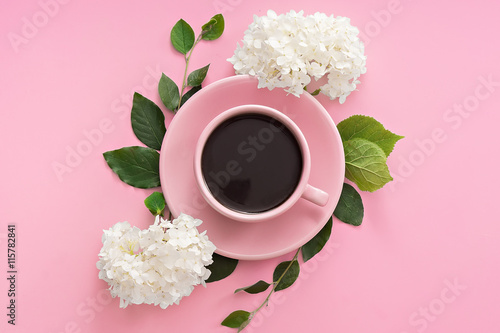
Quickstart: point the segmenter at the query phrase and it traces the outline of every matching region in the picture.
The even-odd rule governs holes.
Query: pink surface
[[[233,294],[234,289],[271,277],[275,264],[291,258],[291,254],[265,261],[243,262],[229,279],[198,288],[190,296],[166,310],[151,306],[131,306],[124,310],[118,308],[118,299],[109,300],[105,282],[98,280],[96,264],[102,230],[124,219],[142,228],[153,222],[142,201],[151,192],[126,186],[107,167],[101,153],[124,146],[140,144],[131,131],[129,115],[134,90],[159,103],[156,85],[162,71],[178,82],[182,79],[183,60],[169,45],[170,28],[181,17],[197,28],[220,10],[226,17],[226,30],[220,41],[200,43],[192,58],[191,70],[211,63],[207,84],[234,74],[227,61],[255,14],[263,15],[269,7],[278,12],[303,9],[307,15],[317,11],[350,17],[367,43],[368,71],[361,79],[362,83],[343,105],[319,98],[336,123],[356,112],[375,117],[396,133],[405,136],[388,159],[395,181],[376,193],[362,193],[366,218],[358,229],[335,221],[332,237],[321,255],[304,265],[296,285],[275,295],[268,306],[257,316],[245,332],[407,332],[499,332],[498,309],[500,270],[500,226],[495,209],[500,178],[495,168],[499,161],[497,140],[500,99],[500,77],[498,36],[500,4],[494,0],[463,1],[398,0],[354,1],[247,1],[241,0],[118,2],[76,1],[29,0],[15,3],[3,1],[0,22],[0,97],[3,109],[0,130],[2,159],[0,234],[1,263],[0,296],[1,332],[234,332],[218,324],[227,314],[236,309],[254,310],[265,295]],[[8,292],[6,258],[7,224],[17,224],[17,326],[7,325]]]

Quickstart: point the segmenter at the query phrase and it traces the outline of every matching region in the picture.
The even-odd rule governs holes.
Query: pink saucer
[[[282,89],[257,89],[257,79],[249,76],[238,75],[217,81],[205,87],[188,100],[175,116],[167,130],[160,154],[160,176],[162,189],[169,208],[174,216],[185,213],[204,221],[199,230],[207,230],[207,235],[217,248],[216,253],[236,259],[251,260],[269,259],[291,252],[304,244],[317,234],[332,215],[340,196],[344,179],[344,155],[341,138],[333,121],[321,104],[313,97],[305,93],[299,98],[288,94]],[[329,200],[323,208],[301,198],[290,210],[276,218],[259,223],[248,223],[232,220],[220,214],[207,204],[197,187],[193,167],[194,152],[199,136],[207,124],[220,113],[230,108],[245,104],[256,104],[265,105],[281,111],[293,120],[301,129],[309,145],[311,157],[311,170],[309,183],[320,188],[329,194]]]

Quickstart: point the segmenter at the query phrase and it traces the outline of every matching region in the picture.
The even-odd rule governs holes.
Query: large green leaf
[[[202,39],[207,40],[214,40],[219,38],[222,34],[224,30],[225,23],[222,14],[218,14],[214,16],[207,22],[207,23],[202,26]]]
[[[364,139],[356,138],[343,142],[344,147],[346,170],[346,177],[350,180],[356,183],[359,189],[363,191],[368,191],[372,192],[383,187],[388,182],[392,180],[386,162],[386,156],[383,150],[376,144]]]
[[[356,226],[361,225],[363,219],[364,213],[364,209],[362,199],[360,195],[353,186],[346,183],[344,183],[340,199],[335,209],[334,214],[340,221]]]
[[[279,264],[275,269],[273,276],[273,282],[277,284],[274,290],[277,291],[285,289],[291,286],[295,282],[298,277],[300,272],[300,268],[299,264],[297,260],[291,261],[286,261]]]
[[[171,31],[171,40],[172,44],[175,49],[185,55],[193,46],[195,41],[195,35],[193,30],[187,22],[182,19],[180,19],[174,26]]]
[[[117,150],[105,152],[103,155],[107,163],[110,167],[118,176],[124,182],[132,186],[140,188],[151,188],[160,186],[159,167],[159,153],[155,150],[151,148],[133,146],[131,147],[125,147]]]
[[[254,284],[250,286],[245,287],[236,289],[235,292],[236,293],[242,291],[252,294],[255,294],[260,293],[266,290],[270,285],[270,284],[262,280],[260,280]]]
[[[213,263],[207,267],[211,272],[210,277],[206,281],[207,283],[212,282],[218,281],[223,279],[230,275],[235,269],[238,263],[238,260],[230,258],[225,257],[215,253],[212,255]]]
[[[209,64],[190,73],[187,79],[187,84],[192,87],[199,86],[201,85],[205,78],[207,74],[210,64]]]
[[[149,147],[160,151],[163,138],[166,132],[165,122],[165,118],[162,111],[155,103],[138,93],[134,93],[133,104],[131,115],[131,120],[133,131],[137,138],[143,143]]]
[[[161,99],[164,105],[170,110],[175,112],[178,106],[179,102],[180,95],[178,86],[176,85],[174,81],[164,74],[162,73],[159,83],[158,87],[158,91]]]
[[[405,137],[397,135],[386,129],[385,129],[383,125],[372,117],[361,115],[354,115],[340,122],[337,126],[343,142],[356,138],[365,139],[378,145],[384,152],[386,156],[389,156],[393,149],[396,142]]]
[[[303,261],[306,262],[313,257],[322,250],[324,246],[329,239],[331,234],[333,222],[332,218],[330,218],[323,228],[308,242],[302,246],[301,250]]]

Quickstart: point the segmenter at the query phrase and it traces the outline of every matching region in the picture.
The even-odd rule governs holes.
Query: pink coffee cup
[[[299,128],[288,116],[277,110],[266,106],[258,105],[242,105],[230,109],[221,113],[210,122],[201,133],[196,146],[194,157],[194,171],[197,184],[202,195],[209,205],[214,209],[223,215],[235,220],[245,222],[259,222],[268,220],[282,214],[295,205],[298,200],[302,198],[318,206],[325,206],[329,198],[329,194],[309,184],[309,178],[311,167],[311,159],[308,144],[303,134]],[[209,183],[205,177],[202,170],[202,159],[207,141],[214,132],[220,125],[240,116],[244,117],[250,115],[261,115],[269,117],[285,126],[288,131],[292,133],[300,150],[301,155],[302,167],[296,187],[287,198],[277,206],[265,211],[259,212],[248,212],[244,209],[236,209],[229,207],[218,200],[209,186]],[[232,170],[237,170],[236,166],[228,164],[229,170],[228,177]]]

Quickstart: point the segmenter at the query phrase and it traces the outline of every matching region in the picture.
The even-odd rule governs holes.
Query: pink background
[[[254,310],[266,295],[233,294],[234,289],[265,279],[270,281],[275,264],[291,258],[291,254],[265,261],[241,263],[233,275],[223,281],[196,288],[192,295],[166,310],[147,305],[118,309],[118,299],[110,300],[95,266],[103,230],[124,219],[144,229],[153,220],[143,205],[144,198],[151,192],[126,186],[107,167],[101,153],[124,146],[140,144],[131,131],[129,116],[132,92],[139,91],[159,103],[156,82],[163,71],[177,82],[181,80],[183,60],[169,45],[170,28],[181,17],[197,28],[220,11],[226,17],[226,30],[220,41],[201,43],[195,51],[190,69],[211,63],[207,84],[234,74],[227,61],[255,13],[262,16],[269,7],[280,13],[303,9],[307,15],[317,11],[350,17],[367,43],[368,71],[361,79],[362,83],[343,105],[324,99],[320,100],[336,122],[358,113],[373,116],[397,133],[405,136],[388,160],[395,181],[376,193],[362,193],[366,211],[362,227],[357,228],[335,221],[332,237],[321,254],[304,266],[294,287],[276,294],[269,305],[254,320],[245,332],[379,332],[383,333],[444,332],[499,332],[500,226],[495,208],[500,178],[497,173],[500,78],[498,34],[500,5],[496,0],[456,1],[405,0],[347,1],[250,0],[156,1],[71,1],[55,6],[55,0],[11,2],[2,1],[0,19],[0,99],[2,107],[0,134],[2,145],[0,220],[1,273],[6,275],[7,224],[17,225],[17,327],[6,325],[7,279],[0,279],[0,331],[37,332],[234,332],[218,324],[234,309]],[[82,150],[85,156],[67,161],[70,150]],[[57,175],[52,166],[69,163],[67,172]],[[90,146],[86,135],[98,132]],[[17,37],[20,45],[8,40]],[[39,25],[29,30],[30,22]]]

